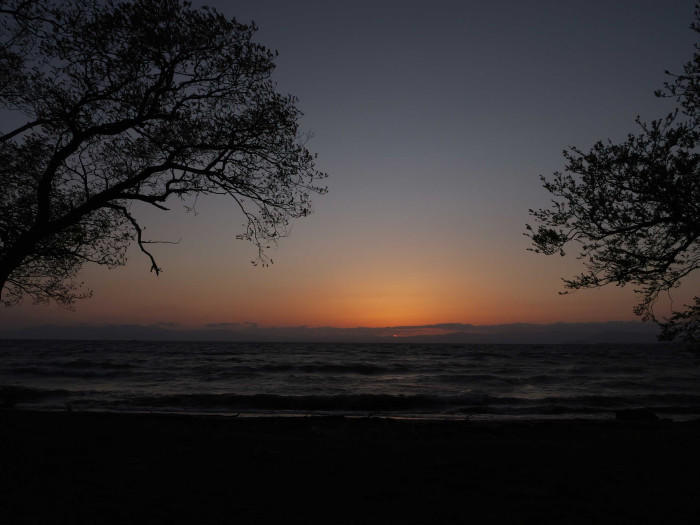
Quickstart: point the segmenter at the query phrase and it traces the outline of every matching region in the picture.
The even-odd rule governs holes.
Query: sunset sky
[[[244,222],[228,199],[201,198],[196,215],[185,213],[177,203],[169,213],[137,208],[151,238],[181,243],[154,247],[154,252],[164,272],[158,277],[149,272],[149,262],[133,248],[127,266],[113,270],[87,265],[81,275],[95,297],[78,303],[74,312],[55,306],[25,304],[0,311],[0,328],[38,324],[115,323],[177,323],[183,326],[251,322],[263,325],[368,326],[418,325],[447,322],[481,324],[631,320],[636,299],[632,287],[591,290],[560,297],[561,277],[573,275],[580,268],[573,252],[567,258],[540,256],[527,251],[529,241],[523,234],[529,208],[547,206],[549,199],[538,178],[563,167],[562,149],[572,144],[586,149],[599,139],[620,140],[635,129],[634,118],[652,119],[664,116],[672,106],[652,94],[665,80],[664,70],[679,71],[692,54],[696,35],[688,29],[693,13],[693,0],[539,1],[326,2],[252,1],[202,1],[243,22],[254,20],[260,26],[256,41],[279,51],[276,76],[280,92],[296,94],[304,115],[302,129],[313,134],[308,147],[318,154],[318,168],[328,173],[328,194],[314,199],[314,214],[293,224],[290,235],[267,253],[275,262],[268,268],[253,267],[254,246],[235,239]],[[697,292],[700,279],[696,276],[672,296],[677,308]]]

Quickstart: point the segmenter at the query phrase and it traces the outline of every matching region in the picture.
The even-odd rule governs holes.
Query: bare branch
[[[126,207],[110,204],[109,207],[118,210],[126,217],[133,227],[136,233],[136,241],[141,251],[150,259],[151,265],[150,271],[155,272],[158,276],[162,270],[157,264],[153,255],[145,248],[144,244],[150,244],[150,241],[144,241],[142,237],[143,229],[135,218],[131,214]]]
[[[142,202],[166,212],[173,197],[199,202],[200,195],[228,195],[246,220],[242,237],[254,243],[263,262],[266,244],[282,235],[290,219],[309,214],[311,194],[326,191],[317,183],[326,176],[315,168],[314,157],[297,138],[300,115],[294,97],[277,93],[271,78],[276,54],[252,40],[256,27],[241,24],[211,9],[198,9],[181,0],[136,0],[54,2],[47,0],[4,0],[0,23],[7,33],[0,56],[0,72],[13,71],[9,85],[0,87],[0,104],[27,117],[30,122],[0,137],[0,175],[5,186],[0,194],[0,290],[9,303],[28,295],[38,300],[55,299],[64,302],[81,294],[73,280],[84,262],[116,266],[124,263],[127,245],[134,240],[151,261],[151,270],[158,274],[161,269],[146,245],[156,242],[143,239],[143,228],[129,211],[131,202]]]

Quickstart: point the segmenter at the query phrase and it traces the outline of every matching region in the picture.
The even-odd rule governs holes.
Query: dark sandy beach
[[[7,410],[0,412],[0,522],[9,523],[321,523],[695,523],[700,513],[697,479],[700,473],[700,422],[573,421],[500,423],[399,421],[371,418],[232,418],[142,414],[56,413]]]

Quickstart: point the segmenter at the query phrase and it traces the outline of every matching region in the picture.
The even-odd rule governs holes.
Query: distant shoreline
[[[322,343],[327,344],[582,344],[658,344],[659,326],[639,321],[608,321],[610,322],[554,323],[517,323],[494,325],[475,325],[460,323],[448,323],[428,325],[342,328],[329,326],[259,326],[253,323],[216,323],[196,328],[156,324],[40,325],[8,328],[0,327],[0,340],[65,340],[183,342],[196,342],[298,344]]]

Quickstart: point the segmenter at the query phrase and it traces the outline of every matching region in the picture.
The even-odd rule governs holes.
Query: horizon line
[[[656,343],[659,327],[651,323],[627,320],[623,321],[529,323],[509,323],[490,325],[476,325],[464,323],[441,323],[425,325],[410,325],[375,327],[344,327],[299,325],[291,326],[262,326],[255,323],[211,323],[189,327],[170,322],[143,324],[133,323],[111,324],[85,323],[69,325],[46,324],[0,329],[0,339],[83,340],[174,341],[278,342],[301,343],[307,342],[342,343],[384,342],[449,343],[457,344],[474,343],[510,344],[525,343],[541,344],[554,343]]]

